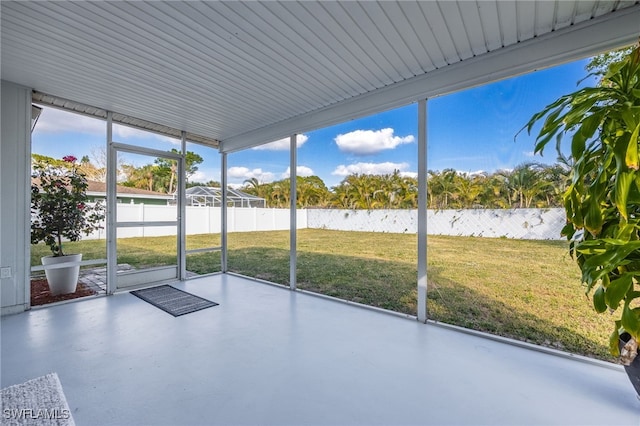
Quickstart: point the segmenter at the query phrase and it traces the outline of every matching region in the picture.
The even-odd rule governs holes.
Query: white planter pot
[[[45,266],[71,262],[76,262],[77,265],[68,266],[57,268],[45,268],[45,272],[49,287],[52,295],[56,295],[72,293],[76,291],[79,276],[80,266],[79,264],[82,259],[82,254],[75,254],[71,255],[68,255],[56,257],[52,256],[41,257],[42,264]]]

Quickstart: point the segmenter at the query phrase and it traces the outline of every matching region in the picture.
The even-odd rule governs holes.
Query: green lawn
[[[562,241],[540,241],[461,237],[429,236],[428,241],[428,314],[431,319],[612,361],[606,346],[611,325],[610,318],[595,313],[579,281],[579,270],[567,253],[567,244]],[[297,280],[300,288],[409,314],[416,314],[416,274],[417,241],[415,235],[334,231],[314,229],[298,230],[298,251]],[[228,269],[242,274],[284,284],[289,282],[289,235],[287,231],[229,233]],[[175,237],[131,238],[119,240],[119,261],[138,267],[175,263]],[[201,274],[220,270],[219,252],[188,255],[187,269]],[[67,244],[69,252],[84,252],[84,259],[104,257],[104,241],[87,241]],[[190,248],[211,246],[212,235],[189,236]],[[39,257],[46,254],[46,247],[39,245],[32,250],[32,264],[39,264]]]

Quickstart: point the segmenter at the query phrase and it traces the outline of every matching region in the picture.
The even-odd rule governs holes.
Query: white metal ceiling
[[[202,144],[221,140],[223,150],[231,151],[277,139],[292,133],[309,130],[432,96],[562,62],[633,42],[640,33],[640,1],[552,1],[480,0],[476,1],[322,2],[65,2],[1,1],[1,78],[50,95],[136,119],[200,135]]]

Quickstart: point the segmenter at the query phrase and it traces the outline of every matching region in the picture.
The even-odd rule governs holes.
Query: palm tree
[[[483,182],[482,191],[479,195],[479,204],[486,208],[507,208],[511,207],[509,192],[506,183],[506,178],[504,174],[500,173],[495,173],[486,177]]]
[[[453,169],[449,168],[444,170],[441,172],[435,172],[429,171],[429,178],[428,185],[434,199],[434,204],[431,208],[444,209],[450,208],[450,201],[456,199],[458,195],[456,186],[457,186],[456,182],[457,172]]]
[[[457,185],[457,198],[460,204],[459,207],[464,208],[472,208],[479,203],[479,197],[483,190],[483,184],[481,176],[471,176],[467,174],[458,174],[456,181]]]
[[[312,206],[325,207],[328,203],[330,195],[329,191],[325,184],[319,176],[309,176],[307,177],[297,177],[297,184],[298,196],[297,205],[300,207],[307,207]]]
[[[529,208],[536,197],[542,196],[547,189],[551,186],[551,183],[543,179],[543,175],[541,172],[541,166],[536,163],[526,163],[516,167],[507,178],[507,184],[513,195],[512,199],[518,208]]]
[[[271,186],[271,190],[269,194],[271,202],[270,205],[280,208],[285,208],[289,207],[290,197],[290,181],[288,178],[280,181],[274,182],[269,186]]]

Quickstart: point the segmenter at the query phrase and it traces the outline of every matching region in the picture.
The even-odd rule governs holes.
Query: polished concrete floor
[[[640,402],[622,369],[609,368],[555,356],[440,327],[324,299],[233,276],[218,275],[177,283],[178,287],[217,302],[221,305],[176,318],[127,293],[50,307],[1,318],[1,387],[57,371],[77,425],[178,425],[201,424],[303,425],[402,425],[640,425]]]

